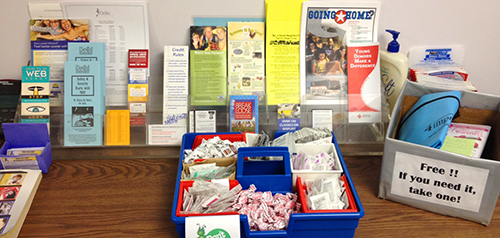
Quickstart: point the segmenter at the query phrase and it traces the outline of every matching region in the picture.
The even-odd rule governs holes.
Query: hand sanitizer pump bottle
[[[384,89],[384,96],[388,99],[389,103],[389,111],[392,115],[393,108],[396,102],[402,88],[404,84],[407,79],[408,67],[408,58],[403,54],[399,52],[400,45],[397,41],[400,32],[392,30],[385,30],[393,35],[393,39],[388,45],[387,50],[381,50],[380,53],[381,78]]]

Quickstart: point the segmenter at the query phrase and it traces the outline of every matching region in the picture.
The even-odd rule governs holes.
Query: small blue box
[[[43,123],[5,123],[2,124],[5,136],[5,142],[0,151],[0,156],[2,160],[0,164],[0,169],[4,169],[3,163],[10,158],[29,157],[36,157],[36,162],[42,173],[47,173],[52,161],[52,155],[50,139],[47,124]],[[44,147],[44,149],[40,155],[32,155],[10,156],[6,155],[8,149],[15,148],[28,148],[30,147]],[[31,164],[27,167],[20,166],[16,169],[33,169],[33,164]]]
[[[243,188],[246,189],[253,183],[259,191],[271,191],[274,193],[283,193],[292,192],[292,178],[290,160],[290,154],[287,147],[243,147],[238,149],[238,157],[236,169],[236,178]],[[282,160],[246,161],[243,158],[250,157],[261,157],[264,156],[282,157]]]

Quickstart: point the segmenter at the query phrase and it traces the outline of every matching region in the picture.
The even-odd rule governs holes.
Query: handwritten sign
[[[489,172],[489,170],[460,164],[437,160],[415,155],[400,152],[396,152],[392,182],[391,193],[405,197],[442,205],[475,212],[478,212],[480,207]]]

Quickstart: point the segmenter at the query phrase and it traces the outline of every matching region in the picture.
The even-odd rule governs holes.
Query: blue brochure
[[[258,113],[258,95],[230,95],[230,109],[229,107],[230,115],[230,132],[249,132],[258,133],[258,120],[259,122]]]
[[[67,61],[65,64],[65,79],[64,118],[64,146],[98,146],[103,145],[103,114],[104,116],[103,102],[104,98],[102,94],[102,73],[103,69],[101,63],[97,61]]]
[[[398,139],[405,141],[439,149],[442,145],[446,136],[449,127],[451,122],[457,113],[460,106],[461,94],[459,91],[448,91],[450,92],[445,92],[423,95],[404,117],[400,123],[398,133]]]
[[[105,43],[99,42],[68,42],[68,61],[96,61],[100,62],[102,69],[105,69],[106,63],[105,53],[106,51]],[[106,76],[106,70],[101,70],[101,80],[100,80],[103,99],[102,102],[103,106],[102,108],[103,110],[102,114],[106,114],[105,113],[106,106],[105,108],[106,82],[105,80]]]

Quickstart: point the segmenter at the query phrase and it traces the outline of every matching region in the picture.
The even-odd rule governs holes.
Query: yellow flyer
[[[128,87],[129,94],[128,97],[128,101],[147,101],[148,91],[148,84],[129,84]]]
[[[266,20],[267,24],[266,31],[266,84],[268,100],[268,105],[276,105],[280,103],[300,103],[300,86],[299,63],[299,48],[300,32],[301,10],[303,0],[266,0]]]

